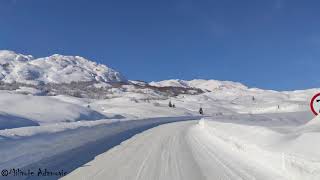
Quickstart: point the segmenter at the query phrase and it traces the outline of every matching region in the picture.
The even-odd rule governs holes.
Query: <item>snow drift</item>
[[[0,130],[4,129],[8,129],[21,127],[32,126],[39,126],[39,124],[31,120],[21,117],[8,114],[4,113],[0,113]]]
[[[63,122],[70,122],[82,120],[95,120],[108,118],[106,116],[92,109],[88,108],[85,104],[81,106],[81,105],[69,102],[66,102],[54,97],[40,96],[35,96],[16,94],[0,91],[0,104],[2,115],[0,122],[0,127],[5,128],[9,128],[27,126],[41,124],[49,124]]]
[[[221,120],[205,119],[200,120],[197,128],[193,132],[193,136],[199,136],[202,141],[211,149],[219,147],[223,149],[234,163],[238,161],[242,163],[250,162],[257,165],[254,167],[263,167],[266,171],[283,176],[282,179],[286,179],[299,180],[303,179],[312,180],[318,180],[320,177],[320,146],[314,143],[314,140],[320,138],[319,117],[314,118],[309,122],[296,127],[292,124],[288,124],[285,126],[269,121],[268,126],[258,123],[254,124],[246,122],[242,116],[242,121],[236,123],[231,121],[227,117],[223,117]],[[255,118],[257,116],[252,116],[251,118]]]

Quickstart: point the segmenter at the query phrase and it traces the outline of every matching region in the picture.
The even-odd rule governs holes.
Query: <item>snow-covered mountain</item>
[[[177,79],[173,79],[171,80],[166,80],[157,82],[153,82],[155,81],[149,83],[150,85],[158,87],[178,87],[193,88],[197,88],[208,91],[212,91],[220,89],[246,89],[248,88],[244,85],[240,83],[229,81],[208,80],[200,79],[196,79],[189,81],[181,80]]]
[[[304,109],[309,108],[306,102],[320,89],[315,89],[296,91],[286,91],[282,92],[253,88],[249,88],[241,83],[229,81],[208,80],[198,79],[188,81],[176,79],[148,83],[143,81],[137,81],[127,80],[118,72],[104,65],[99,64],[78,56],[72,56],[54,55],[42,58],[35,58],[30,55],[19,54],[12,51],[2,50],[0,53],[0,81],[10,83],[1,85],[0,89],[15,91],[22,94],[45,95],[64,95],[100,99],[119,97],[123,98],[125,97],[138,100],[153,99],[165,99],[177,96],[186,97],[183,95],[191,95],[187,98],[195,102],[199,102],[212,100],[214,104],[218,100],[232,102],[232,104],[226,104],[230,108],[232,105],[238,113],[239,104],[246,106],[242,110],[246,109],[246,112],[269,112],[268,108],[262,107],[258,110],[257,102],[272,107],[272,112],[278,111],[277,107],[285,102],[294,106],[285,105],[288,111],[301,109],[300,105],[303,104]],[[79,82],[76,84],[58,84],[61,83],[70,83],[72,82]],[[48,85],[45,86],[36,86],[40,83]],[[21,84],[9,84],[12,82],[18,82]],[[110,82],[126,82],[124,83],[116,83],[110,84]]]
[[[18,82],[30,84],[49,83],[69,83],[73,81],[88,81],[111,82],[127,82],[126,78],[118,72],[104,65],[96,63],[82,57],[76,56],[65,56],[56,54],[48,57],[40,58],[35,59],[34,56],[19,54],[12,51],[2,50],[0,52],[0,80],[9,83],[14,82]]]

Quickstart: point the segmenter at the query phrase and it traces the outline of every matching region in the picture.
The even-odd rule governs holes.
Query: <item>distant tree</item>
[[[202,107],[200,107],[199,112],[199,114],[203,115],[204,113]]]
[[[174,103],[172,106],[174,109],[176,107]]]
[[[169,107],[173,107],[173,106],[171,102],[170,100],[168,105]]]
[[[252,97],[252,101],[255,101],[255,97],[253,95]]]

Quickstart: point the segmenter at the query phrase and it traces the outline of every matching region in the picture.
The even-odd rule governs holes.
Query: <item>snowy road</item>
[[[255,179],[262,180],[279,179],[283,180],[288,178],[282,176],[281,172],[276,170],[265,167],[248,158],[235,154],[228,150],[229,145],[219,138],[206,133],[198,123],[198,121],[187,121],[167,124],[154,128],[148,130],[135,136],[110,150],[98,156],[92,161],[77,169],[63,179],[108,179],[112,180],[121,179],[133,179],[140,180],[161,179],[166,180],[170,179],[179,180],[198,180],[205,179],[228,180],[239,179],[248,180]]]
[[[73,172],[64,179],[80,179],[80,177],[87,179],[165,179],[203,179],[202,174],[193,157],[192,152],[186,140],[186,135],[190,127],[196,124],[196,121],[188,121],[190,122],[178,123],[172,123],[148,130],[135,136],[109,151],[95,158],[96,159]]]

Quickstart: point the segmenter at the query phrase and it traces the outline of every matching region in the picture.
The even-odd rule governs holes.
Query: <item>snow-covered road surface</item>
[[[234,154],[229,150],[228,144],[226,144],[217,137],[213,137],[205,132],[197,121],[188,121],[184,122],[179,122],[162,125],[148,130],[131,138],[110,150],[98,156],[92,161],[77,169],[62,179],[100,179],[107,180],[128,179],[144,180],[157,179],[166,180],[170,179],[179,180],[199,180],[204,179],[227,180],[241,179],[246,180],[266,180],[287,179],[280,171],[264,166],[249,158],[239,156],[238,154]]]
[[[172,123],[148,130],[135,136],[109,151],[96,157],[95,160],[81,167],[69,175],[65,179],[127,179],[175,179],[177,180],[182,179],[186,180],[191,179],[203,179],[201,171],[197,165],[189,145],[187,139],[186,139],[189,128],[196,124],[196,121],[189,121],[182,123]]]
[[[26,127],[4,130],[0,132],[0,141],[1,145],[0,152],[0,170],[14,168],[20,168],[26,171],[29,170],[36,172],[40,168],[46,168],[49,170],[57,172],[62,170],[68,173],[88,162],[98,155],[117,145],[136,134],[161,124],[179,121],[184,121],[188,120],[199,119],[199,117],[193,116],[185,117],[169,117],[153,118],[130,120],[114,120],[106,119],[106,120],[78,122],[53,125],[44,126]],[[16,179],[56,179],[61,176],[49,176],[45,177],[31,176],[21,176]],[[0,174],[0,179],[4,178]],[[15,178],[10,175],[10,179]]]

